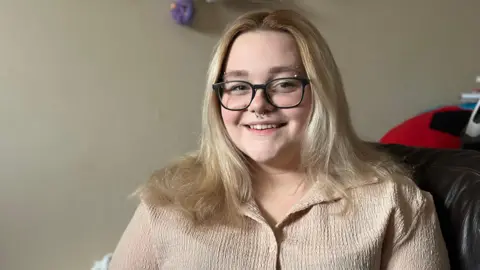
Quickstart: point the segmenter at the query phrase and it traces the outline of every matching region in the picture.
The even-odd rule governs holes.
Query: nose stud
[[[259,113],[255,112],[255,115],[257,119],[260,119],[264,118],[265,114],[266,113],[257,114]]]

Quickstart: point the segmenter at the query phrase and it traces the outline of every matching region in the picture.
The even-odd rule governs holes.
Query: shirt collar
[[[318,182],[314,183],[307,193],[303,196],[301,200],[292,207],[289,211],[288,215],[291,215],[309,208],[315,205],[322,204],[330,203],[338,201],[342,199],[346,196],[347,191],[355,188],[359,188],[368,185],[373,184],[378,182],[378,177],[373,177],[364,181],[360,181],[345,185],[345,192],[340,191],[339,189],[327,184],[323,182]],[[253,219],[259,222],[263,221],[264,219],[254,199],[253,198],[245,203],[242,209],[244,215],[248,216]]]
[[[299,202],[291,209],[291,213],[297,212],[318,204],[335,202],[344,198],[345,198],[347,191],[356,188],[358,188],[378,182],[378,178],[374,177],[371,178],[363,181],[359,181],[344,185],[344,192],[330,185],[323,182],[317,182],[313,184],[311,188]]]

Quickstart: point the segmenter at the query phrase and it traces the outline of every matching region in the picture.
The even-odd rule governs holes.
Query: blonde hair
[[[199,223],[222,220],[233,225],[241,221],[241,206],[252,197],[251,175],[246,157],[234,145],[227,134],[221,118],[219,103],[211,85],[219,80],[231,45],[240,34],[250,31],[265,30],[288,32],[296,41],[306,73],[311,82],[313,105],[302,148],[302,164],[310,181],[324,181],[326,185],[344,194],[348,188],[373,178],[389,180],[397,173],[403,173],[401,168],[386,155],[377,151],[370,145],[359,139],[352,126],[341,76],[328,45],[314,25],[301,15],[289,10],[251,12],[241,16],[230,25],[223,34],[216,47],[209,67],[202,116],[202,130],[199,150],[176,161],[154,174],[148,183],[138,190],[141,199],[162,206],[174,206]]]

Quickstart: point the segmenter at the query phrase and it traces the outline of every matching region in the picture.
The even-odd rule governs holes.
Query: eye
[[[277,79],[279,80],[272,81],[270,85],[269,86],[269,90],[277,92],[293,91],[301,88],[302,86],[300,81],[295,79]]]
[[[239,85],[235,85],[230,88],[229,89],[233,91],[238,90],[247,90],[248,88],[247,86],[242,84],[237,84]]]
[[[244,82],[228,82],[224,84],[224,89],[226,92],[241,91],[246,91],[250,90],[251,87],[246,83]]]
[[[246,96],[251,95],[252,91],[252,89],[249,83],[241,81],[232,81],[230,82],[226,82],[223,84],[222,95],[235,96]]]
[[[295,84],[289,81],[284,81],[280,83],[280,87],[286,88],[291,87],[295,87]]]

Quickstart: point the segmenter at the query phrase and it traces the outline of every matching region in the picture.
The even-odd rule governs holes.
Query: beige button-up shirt
[[[367,269],[438,270],[449,269],[448,256],[439,226],[433,202],[430,194],[420,191],[413,182],[396,183],[390,182],[379,182],[350,189],[350,203],[354,208],[349,212],[342,214],[345,199],[340,194],[328,191],[318,185],[314,186],[306,196],[290,210],[287,216],[273,230],[267,223],[254,203],[246,204],[244,213],[246,221],[244,227],[236,229],[224,226],[194,227],[190,222],[175,211],[141,203],[123,235],[114,253],[109,270],[191,269],[226,270],[266,269],[311,269],[338,270]]]

